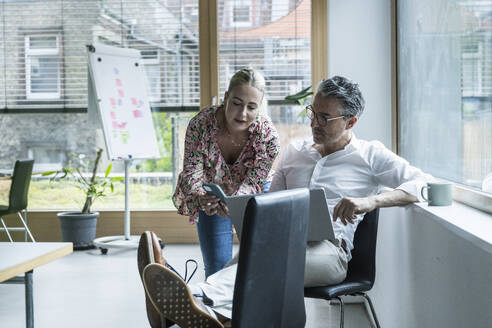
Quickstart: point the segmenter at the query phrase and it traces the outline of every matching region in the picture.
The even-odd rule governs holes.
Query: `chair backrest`
[[[354,243],[354,248],[352,251],[352,259],[349,261],[346,281],[356,281],[365,280],[370,282],[371,288],[374,283],[376,270],[376,246],[378,225],[379,209],[374,210],[365,214],[364,219],[359,224],[356,230],[353,243]]]
[[[15,163],[9,197],[9,208],[8,208],[10,212],[17,212],[23,210],[27,208],[28,200],[28,192],[33,168],[34,160],[17,160]]]
[[[234,293],[232,322],[232,326],[237,328],[254,327],[280,327],[284,328],[295,327],[304,327],[306,319],[304,303],[304,284],[305,252],[307,241],[307,228],[309,212],[309,192],[307,188],[298,189],[268,193],[253,197],[248,203],[245,214],[240,246],[239,259]]]

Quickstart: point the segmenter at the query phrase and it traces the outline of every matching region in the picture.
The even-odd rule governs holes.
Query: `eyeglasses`
[[[305,109],[307,116],[310,120],[314,120],[316,118],[319,125],[322,126],[326,126],[328,122],[334,120],[346,117],[342,115],[337,117],[329,118],[323,113],[318,113],[313,110],[313,105],[309,105],[305,107]]]

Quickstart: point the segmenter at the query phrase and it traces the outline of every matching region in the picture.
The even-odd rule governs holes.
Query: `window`
[[[93,159],[97,147],[105,148],[103,134],[87,114],[87,44],[98,42],[110,45],[137,49],[141,52],[146,71],[155,128],[162,158],[135,161],[131,167],[130,198],[130,209],[174,209],[171,199],[177,176],[182,166],[184,136],[188,122],[200,108],[199,5],[206,2],[195,0],[137,0],[65,1],[33,0],[26,7],[26,1],[0,1],[0,145],[0,171],[11,169],[16,159],[29,156],[36,159],[36,170],[56,169],[69,163],[72,154],[80,155],[86,160]],[[219,70],[214,69],[222,96],[233,73],[241,67],[251,66],[263,72],[267,81],[268,111],[277,127],[284,146],[291,137],[309,135],[309,123],[299,114],[301,107],[286,103],[284,97],[311,84],[310,36],[311,0],[265,0],[235,1],[217,0]],[[74,209],[80,206],[82,196],[79,191],[68,184],[51,183],[44,177],[36,175],[32,182],[29,204],[30,209]],[[124,184],[117,184],[115,192],[93,204],[95,209],[124,209]],[[116,160],[113,164],[113,174],[123,175],[123,163]],[[109,163],[105,155],[100,167],[105,167]],[[90,164],[81,168],[90,172]]]
[[[401,154],[413,164],[437,177],[450,180],[476,190],[492,193],[492,13],[492,0],[472,1],[458,1],[442,0],[436,1],[412,0],[410,1],[398,1],[397,13],[399,102]]]
[[[254,10],[253,22],[262,22],[253,27],[249,26],[239,27],[235,24],[228,24],[226,8],[241,8],[246,2],[219,0],[218,30],[219,44],[219,70],[220,98],[224,94],[231,76],[239,69],[250,66],[262,72],[267,84],[268,113],[272,119],[281,137],[281,145],[285,147],[291,138],[310,135],[310,129],[307,121],[299,114],[303,109],[299,106],[293,106],[285,103],[284,99],[286,95],[295,93],[311,85],[311,35],[310,31],[311,17],[311,1],[306,0],[298,1],[281,0],[271,1],[264,0],[248,1],[252,8],[262,8],[258,12]],[[292,4],[290,12],[285,10]]]
[[[160,102],[161,98],[161,71],[159,54],[159,50],[142,50],[141,53],[145,67],[147,77],[149,93],[149,100],[152,102]]]
[[[251,26],[252,22],[251,17],[252,4],[252,0],[241,0],[237,1],[228,1],[229,8],[230,22],[229,26],[239,26],[243,27],[247,26]]]
[[[56,99],[60,98],[60,67],[59,62],[60,58],[59,35],[41,35],[31,35],[25,36],[25,54],[26,76],[26,95],[27,99]]]
[[[35,161],[33,170],[38,171],[58,170],[62,168],[62,163],[65,163],[66,157],[64,151],[65,147],[61,145],[56,145],[41,143],[33,142],[31,143],[27,143],[27,158],[34,159]]]
[[[92,160],[98,147],[105,148],[103,134],[87,114],[87,44],[99,42],[115,46],[135,48],[141,52],[147,75],[148,89],[162,159],[135,161],[131,169],[131,209],[152,209],[173,208],[171,200],[173,182],[180,167],[179,160],[182,156],[182,142],[187,124],[193,113],[199,110],[198,0],[140,0],[64,1],[34,0],[28,1],[0,1],[0,112],[0,146],[3,151],[0,160],[0,170],[11,170],[16,158],[35,158],[35,169],[40,171],[57,169],[68,164],[72,154],[81,155],[86,160]],[[74,209],[80,206],[82,194],[68,183],[49,183],[48,179],[36,175],[32,182],[29,205],[31,209]],[[117,184],[115,193],[96,202],[94,209],[122,209],[124,205],[124,184]],[[113,174],[123,175],[124,165],[117,160],[113,164]],[[101,168],[110,163],[104,154]],[[90,171],[90,164],[85,164],[82,171]]]

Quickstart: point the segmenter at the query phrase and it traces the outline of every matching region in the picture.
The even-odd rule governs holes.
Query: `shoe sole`
[[[144,268],[144,285],[148,295],[155,308],[160,312],[161,316],[165,317],[173,321],[181,328],[195,328],[199,327],[208,328],[214,328],[223,327],[221,323],[207,313],[197,307],[194,302],[191,294],[185,283],[180,277],[170,270],[159,264],[150,264]]]
[[[139,242],[138,255],[137,254],[138,262],[138,267],[141,279],[143,280],[143,270],[147,264],[155,263],[154,251],[153,249],[151,232],[146,230],[141,237]]]
[[[139,242],[138,253],[137,257],[138,261],[138,268],[141,279],[143,284],[143,271],[145,267],[149,264],[155,263],[154,249],[153,246],[151,231],[145,231],[142,235]],[[160,324],[154,323],[154,328],[158,327],[161,328],[166,327],[170,327],[175,324],[166,319],[161,317],[160,320]],[[154,309],[147,308],[147,311],[155,311],[156,315],[160,316],[158,310],[154,308]],[[146,303],[150,300],[146,293],[145,297],[146,299]],[[150,316],[149,319],[150,322]]]

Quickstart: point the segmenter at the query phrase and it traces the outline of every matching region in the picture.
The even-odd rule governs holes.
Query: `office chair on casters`
[[[343,301],[339,296],[350,295],[354,295],[363,296],[367,301],[370,307],[372,316],[377,327],[380,327],[371,299],[366,293],[372,288],[375,280],[376,264],[375,266],[376,254],[376,246],[378,223],[379,209],[376,209],[371,212],[365,214],[364,218],[359,224],[355,233],[354,240],[354,248],[352,251],[352,258],[348,265],[347,278],[342,282],[335,285],[305,288],[305,297],[329,300],[336,299],[340,302],[340,327],[344,328],[344,306]]]
[[[245,212],[233,301],[232,322],[232,328],[250,328],[264,327],[293,328],[304,327],[306,319],[304,300],[304,285],[305,251],[307,239],[307,227],[309,211],[309,192],[307,188],[268,193],[256,196],[249,201]]]
[[[13,241],[12,237],[9,231],[25,231],[25,239],[26,243],[28,234],[32,242],[36,242],[35,241],[27,225],[27,214],[28,192],[33,168],[34,160],[17,160],[14,167],[9,195],[9,202],[8,206],[4,206],[0,205],[0,220],[1,224],[0,231],[5,231],[11,243]],[[3,216],[16,213],[24,227],[12,227],[8,228],[3,220]],[[24,218],[21,214],[21,211],[24,211]]]

